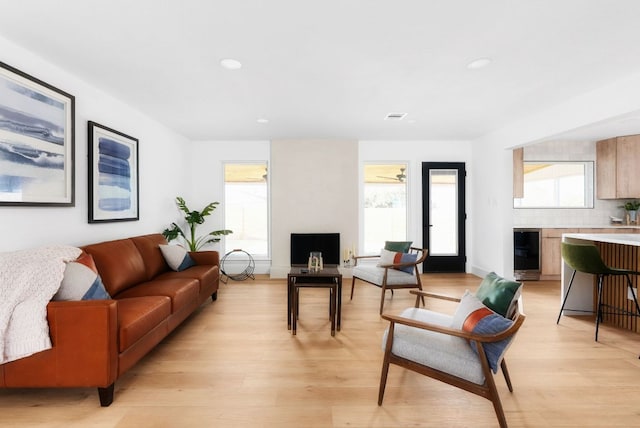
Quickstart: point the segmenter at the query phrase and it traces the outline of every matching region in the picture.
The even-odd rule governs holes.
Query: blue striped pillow
[[[53,300],[71,301],[86,300],[101,300],[112,298],[106,290],[99,274],[92,256],[84,252],[74,261],[68,262],[65,268],[63,279],[57,293],[53,296]]]
[[[194,261],[189,255],[186,249],[180,246],[176,245],[161,245],[159,246],[165,260],[171,269],[175,271],[181,271],[196,265]]]

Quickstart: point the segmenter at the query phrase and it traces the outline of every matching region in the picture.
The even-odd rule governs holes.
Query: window
[[[384,246],[384,242],[388,240],[397,241],[406,241],[407,231],[407,164],[364,164],[364,171],[364,254],[377,254]]]
[[[524,166],[524,197],[514,199],[514,208],[592,208],[594,191],[593,180],[593,162],[589,161],[569,162],[553,162],[525,161]]]
[[[225,163],[224,168],[224,189],[225,229],[231,229],[234,233],[225,237],[225,253],[237,249],[241,249],[249,253],[255,258],[268,258],[268,175],[266,161],[257,163]]]

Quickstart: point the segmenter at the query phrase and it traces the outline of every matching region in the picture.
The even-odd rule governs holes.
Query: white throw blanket
[[[74,260],[82,253],[79,248],[67,246],[55,246],[4,253],[0,253],[0,364],[15,360],[51,348],[47,316],[46,306],[58,289],[63,278],[66,261]]]

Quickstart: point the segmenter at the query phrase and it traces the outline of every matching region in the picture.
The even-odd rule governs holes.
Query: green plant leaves
[[[190,251],[197,251],[205,245],[211,243],[215,243],[220,241],[219,236],[228,235],[234,232],[230,230],[218,230],[210,232],[203,236],[196,238],[195,234],[197,226],[205,222],[205,217],[210,215],[218,206],[220,202],[212,202],[205,206],[201,211],[191,210],[187,207],[185,200],[179,196],[176,199],[176,205],[185,215],[184,219],[189,226],[189,237],[184,232],[176,223],[172,223],[170,228],[165,229],[162,233],[168,242],[180,237],[184,240]]]

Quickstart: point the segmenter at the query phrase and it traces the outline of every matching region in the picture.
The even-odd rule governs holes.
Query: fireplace
[[[333,265],[337,266],[340,265],[340,233],[291,233],[291,253],[290,260],[292,266],[307,266],[309,255],[312,252],[321,252],[324,266]]]

